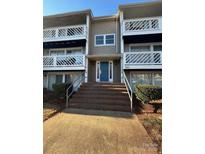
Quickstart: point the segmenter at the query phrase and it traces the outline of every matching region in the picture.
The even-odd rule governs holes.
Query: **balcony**
[[[162,17],[153,17],[149,18],[141,18],[128,20],[124,20],[123,23],[123,36],[132,35],[138,35],[149,34],[153,34],[162,33]]]
[[[68,55],[52,56],[44,56],[43,59],[43,70],[84,70],[85,68],[85,55],[83,54],[79,54],[75,55]]]
[[[82,39],[86,39],[87,27],[86,25],[76,25],[74,26],[59,27],[53,28],[48,28],[43,30],[43,41],[45,42],[60,41],[75,40]]]
[[[124,55],[124,69],[161,69],[162,67],[162,52],[160,51],[148,51],[144,52],[125,52]]]

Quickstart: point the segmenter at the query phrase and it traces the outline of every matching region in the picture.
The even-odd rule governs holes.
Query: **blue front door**
[[[100,81],[109,81],[108,74],[108,66],[109,66],[108,62],[100,62],[100,66],[101,72],[100,77]]]

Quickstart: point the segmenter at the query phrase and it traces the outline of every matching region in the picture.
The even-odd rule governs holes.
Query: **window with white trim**
[[[151,51],[151,49],[150,45],[142,45],[134,46],[134,45],[130,47],[131,52],[138,52]]]
[[[63,81],[63,75],[56,75],[56,84],[61,84]]]
[[[99,35],[97,36],[96,37],[96,43],[94,44],[99,45],[104,45],[104,35]]]
[[[115,34],[104,34],[100,35],[95,35],[95,46],[104,46],[115,45]]]
[[[135,86],[140,84],[145,85],[155,85],[162,86],[162,74],[160,73],[139,72],[132,72],[131,75],[131,83],[133,90]]]
[[[154,43],[146,44],[148,43],[144,44],[130,44],[129,49],[130,52],[142,52],[157,51],[162,51],[162,44],[160,43]]]

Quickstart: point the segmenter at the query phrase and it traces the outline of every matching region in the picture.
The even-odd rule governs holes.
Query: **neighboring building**
[[[43,68],[44,72],[43,74],[44,88],[52,89],[52,84],[57,83],[72,81],[76,78],[83,72],[85,72],[85,82],[107,82],[116,83],[123,82],[123,73],[124,71],[131,85],[138,84],[147,84],[162,85],[162,6],[161,2],[149,2],[151,3],[136,4],[120,5],[117,14],[112,16],[93,17],[91,10],[87,10],[56,15],[48,16],[44,16],[43,45]]]

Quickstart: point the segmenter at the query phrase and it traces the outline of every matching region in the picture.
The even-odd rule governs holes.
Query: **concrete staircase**
[[[120,83],[116,84],[117,83],[83,83],[77,93],[75,93],[69,102],[69,107],[74,108],[92,109],[99,110],[103,110],[120,111],[129,112],[131,111],[129,98],[128,95],[125,85]]]

